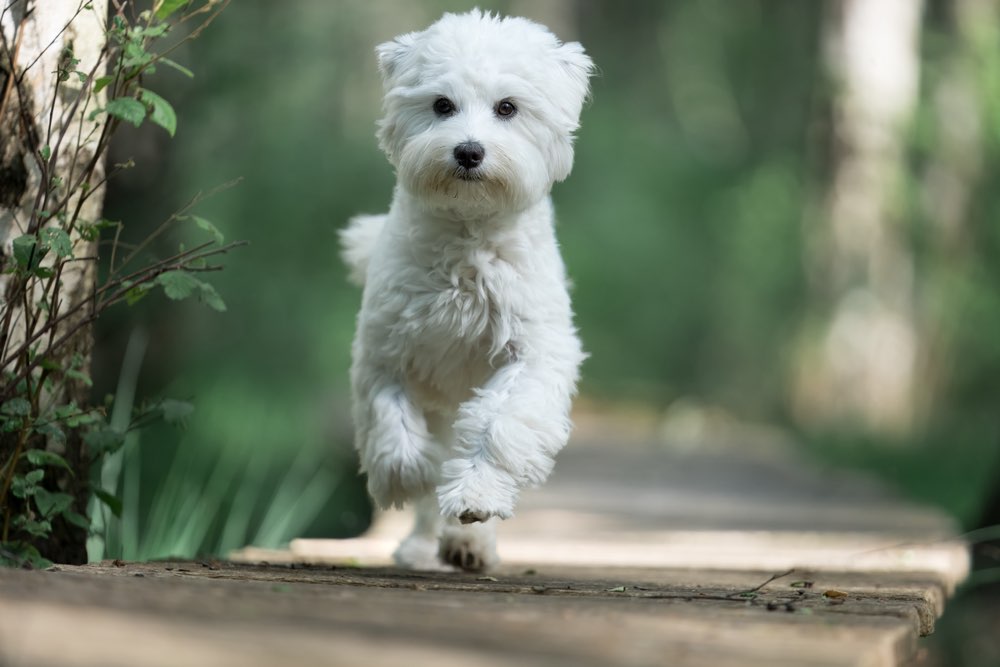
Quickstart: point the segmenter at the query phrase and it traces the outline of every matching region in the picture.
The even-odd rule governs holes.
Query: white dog
[[[573,158],[573,138],[594,65],[578,43],[562,43],[542,26],[522,18],[502,18],[474,10],[464,14],[447,14],[426,30],[403,35],[376,48],[385,90],[383,117],[378,124],[379,144],[396,170],[398,181],[388,215],[354,217],[341,235],[345,260],[364,292],[353,349],[352,381],[357,446],[373,500],[382,508],[415,502],[418,517],[413,531],[394,553],[398,564],[417,569],[439,569],[444,564],[476,571],[497,563],[492,517],[511,518],[519,490],[545,481],[570,432],[569,410],[584,355],[573,324],[565,272],[554,235],[550,188],[569,174]]]

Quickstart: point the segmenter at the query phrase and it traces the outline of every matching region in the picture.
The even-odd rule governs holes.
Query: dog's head
[[[579,43],[562,43],[543,26],[522,18],[501,18],[474,10],[464,14],[448,14],[424,31],[403,35],[376,48],[385,88],[384,115],[378,125],[379,144],[395,167],[402,186],[430,206],[451,210],[461,215],[485,215],[524,208],[548,194],[553,183],[569,175],[573,158],[573,138],[594,66]]]

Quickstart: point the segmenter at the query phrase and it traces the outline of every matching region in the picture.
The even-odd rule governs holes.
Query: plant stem
[[[83,318],[61,337],[46,347],[37,357],[44,358],[60,347],[81,328],[95,320],[106,308],[123,300],[130,290],[139,285],[149,283],[160,275],[172,270],[201,271],[208,269],[188,266],[193,262],[227,252],[235,248],[247,245],[247,241],[238,241],[210,250],[204,250],[215,242],[208,242],[142,269],[127,276],[110,281],[93,293],[92,298],[98,300],[93,306],[92,313]],[[29,350],[31,345],[43,335],[42,331],[26,341],[0,363],[0,369],[6,368],[11,362]],[[83,309],[88,303],[82,301],[49,323],[49,326],[56,327]],[[6,398],[13,387],[29,373],[31,369],[22,369],[9,381],[0,398]],[[102,299],[97,298],[116,288],[120,288],[109,297]],[[127,286],[123,286],[124,282],[129,282],[132,278],[136,280]]]
[[[29,426],[23,425],[19,433],[18,441],[5,474],[2,490],[0,490],[0,502],[4,508],[4,518],[1,541],[4,542],[8,541],[10,518],[10,504],[8,501],[8,495],[21,453],[26,442],[29,430]]]

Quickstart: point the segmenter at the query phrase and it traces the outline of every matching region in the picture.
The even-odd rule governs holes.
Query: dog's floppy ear
[[[561,63],[573,84],[575,89],[579,92],[581,104],[586,97],[589,87],[589,79],[596,69],[591,58],[586,54],[582,45],[578,42],[570,42],[560,45],[556,50],[557,60]]]
[[[567,130],[571,132],[576,129],[581,111],[589,92],[589,79],[596,69],[590,57],[586,54],[582,45],[577,42],[569,42],[557,46],[554,51],[555,60],[564,75],[554,84],[558,91],[553,94],[554,102],[564,115],[564,120],[567,125]]]
[[[379,69],[385,79],[390,79],[411,56],[415,39],[416,33],[408,33],[397,37],[391,41],[380,44],[376,47]]]

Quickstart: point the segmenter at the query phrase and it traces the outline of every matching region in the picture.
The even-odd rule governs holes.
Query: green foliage
[[[165,399],[159,403],[158,408],[161,413],[166,423],[181,426],[186,426],[188,420],[194,412],[194,406],[189,402],[170,399]]]
[[[224,243],[224,236],[218,228],[213,223],[206,219],[196,215],[190,216],[198,228],[210,234],[215,241],[215,242],[220,244]]]
[[[107,105],[103,111],[110,115],[139,127],[145,119],[147,111],[146,106],[137,100],[127,97],[112,99]]]
[[[140,89],[140,100],[148,106],[150,120],[165,129],[172,138],[175,135],[177,122],[176,114],[172,106],[164,99],[152,91],[145,89]]]
[[[158,20],[163,21],[179,10],[190,4],[192,0],[158,0],[154,5],[155,16]]]
[[[221,312],[226,310],[225,304],[213,286],[184,271],[170,271],[157,276],[156,283],[163,288],[164,292],[171,300],[183,300],[195,295],[204,303],[213,309]]]
[[[140,127],[147,120],[175,136],[178,117],[168,101],[148,88],[145,80],[161,61],[184,72],[190,72],[165,56],[178,45],[162,42],[176,24],[199,16],[195,35],[210,23],[229,1],[209,0],[202,2],[157,2],[155,11],[136,12],[131,1],[115,5],[99,60],[90,71],[83,71],[71,47],[64,50],[54,76],[58,93],[50,97],[80,111],[79,127],[84,128],[83,109],[97,108],[86,116],[92,128],[86,133],[73,122],[49,123],[47,136],[39,138],[40,147],[33,151],[40,176],[38,190],[22,198],[34,203],[25,216],[25,233],[11,241],[11,254],[0,267],[7,280],[5,298],[0,307],[0,324],[2,388],[0,392],[0,564],[46,566],[44,548],[59,521],[76,529],[81,543],[92,528],[81,507],[90,493],[114,515],[122,514],[121,500],[89,479],[91,467],[120,451],[129,433],[158,419],[180,424],[191,416],[190,404],[168,400],[136,408],[123,424],[111,424],[104,409],[81,408],[77,399],[92,384],[84,356],[76,352],[79,335],[110,308],[160,286],[172,301],[195,297],[216,311],[226,310],[222,298],[212,285],[195,275],[220,269],[207,263],[240,243],[222,244],[221,234],[191,210],[216,191],[199,195],[137,243],[126,248],[120,243],[121,223],[83,220],[80,206],[104,181],[98,157],[105,154],[120,122]],[[110,260],[86,297],[72,301],[63,293],[64,277],[73,262],[95,262],[95,244],[104,230],[116,232],[109,240]],[[189,248],[183,247],[161,259],[146,252],[154,238],[192,216],[211,239]],[[82,3],[73,20],[95,9]],[[131,160],[111,168],[111,175],[132,166]],[[98,107],[98,94],[109,101]]]

